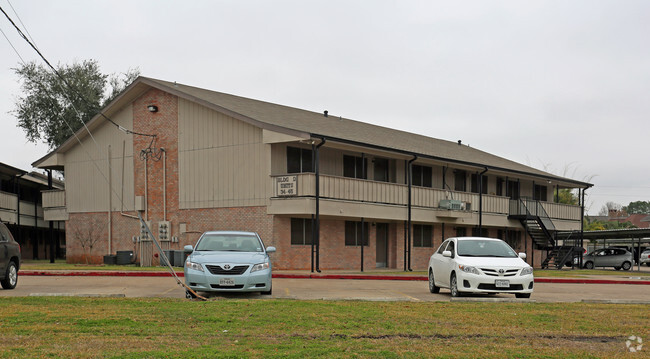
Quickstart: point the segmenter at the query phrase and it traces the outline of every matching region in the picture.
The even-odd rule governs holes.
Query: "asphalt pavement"
[[[387,275],[379,273],[370,273],[362,276],[342,273],[326,273],[314,274],[304,271],[277,271],[274,275],[272,296],[263,296],[257,293],[241,294],[208,295],[209,299],[230,298],[246,298],[257,299],[280,298],[303,300],[355,300],[378,301],[448,301],[452,300],[448,290],[442,289],[440,294],[430,294],[424,276]],[[152,297],[185,298],[185,291],[168,272],[121,272],[117,273],[78,271],[53,272],[43,271],[20,271],[18,286],[13,290],[0,290],[0,296],[79,296],[102,297]],[[577,279],[567,282],[567,278],[536,278],[535,289],[529,301],[535,302],[597,302],[650,304],[650,277],[636,276],[634,272],[622,272],[615,276],[597,276]],[[528,301],[524,299],[515,299],[514,295],[498,294],[471,296],[459,299],[467,301]]]

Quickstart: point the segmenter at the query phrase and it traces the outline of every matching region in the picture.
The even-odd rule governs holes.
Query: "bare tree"
[[[89,264],[89,261],[92,256],[92,251],[95,245],[103,238],[102,234],[104,231],[105,223],[94,218],[87,222],[85,220],[83,224],[73,227],[72,232],[74,237],[81,245],[86,264]]]
[[[600,211],[599,212],[599,216],[607,216],[613,213],[616,217],[622,215],[622,210],[621,212],[622,206],[619,204],[611,201],[607,201],[606,204],[602,206]]]

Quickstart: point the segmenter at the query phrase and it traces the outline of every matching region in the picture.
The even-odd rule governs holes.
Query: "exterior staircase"
[[[516,200],[511,200],[509,218],[519,219],[528,234],[532,239],[535,249],[549,250],[556,246],[555,235],[556,229],[552,221],[539,201],[528,199],[520,199]]]
[[[547,255],[541,266],[544,269],[552,266],[558,269],[568,266],[573,266],[574,258],[579,258],[583,253],[579,238],[572,237],[572,232],[561,232],[557,231],[552,221],[539,201],[528,199],[520,199],[518,200],[512,200],[510,206],[510,218],[519,219],[529,236],[532,238],[535,249],[546,250]]]

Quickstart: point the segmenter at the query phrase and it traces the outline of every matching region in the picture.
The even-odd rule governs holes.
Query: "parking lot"
[[[257,299],[282,298],[302,300],[358,300],[381,301],[451,301],[449,291],[443,289],[440,294],[432,294],[428,292],[426,281],[326,279],[308,279],[274,278],[273,283],[273,295],[269,297],[257,293],[243,294],[228,294],[224,296],[211,295],[210,298],[224,297]],[[170,277],[52,276],[21,276],[15,290],[0,290],[0,296],[41,296],[58,295],[134,297],[152,297],[185,298],[185,290]],[[590,284],[536,283],[531,300],[538,302],[612,301],[618,303],[650,303],[650,285],[618,284]],[[464,300],[514,300],[514,295],[472,296]]]

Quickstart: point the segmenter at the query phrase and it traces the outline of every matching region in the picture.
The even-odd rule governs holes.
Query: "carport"
[[[633,252],[637,265],[637,271],[640,271],[640,265],[639,261],[641,250],[650,247],[650,228],[635,228],[633,229],[599,230],[600,231],[584,231],[582,236],[583,240],[583,248],[584,246],[584,240],[589,240],[595,249],[604,248],[610,246],[626,246]]]

